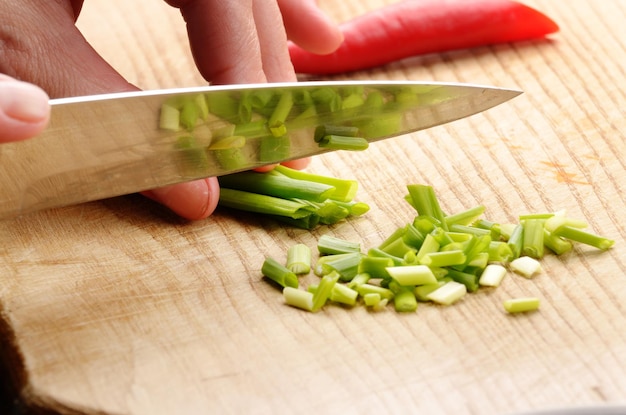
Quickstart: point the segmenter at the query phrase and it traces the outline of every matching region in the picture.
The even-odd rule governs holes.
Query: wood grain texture
[[[535,409],[598,404],[626,404],[626,230],[624,226],[626,175],[624,151],[626,142],[626,1],[566,1],[527,1],[556,19],[562,31],[548,41],[494,46],[407,59],[384,67],[328,79],[401,79],[473,82],[523,89],[525,93],[509,103],[464,120],[372,145],[367,152],[329,154],[314,159],[309,171],[357,179],[361,185],[357,198],[373,207],[365,217],[310,232],[288,228],[248,215],[221,210],[205,221],[186,223],[139,196],[122,197],[34,214],[2,223],[0,230],[0,301],[4,350],[12,342],[22,361],[11,355],[7,370],[25,408],[71,414],[342,413],[502,414]],[[487,216],[498,221],[513,221],[519,213],[565,209],[573,216],[587,219],[591,228],[616,240],[615,248],[603,253],[581,246],[560,258],[549,254],[543,261],[544,272],[531,281],[510,275],[500,288],[471,295],[452,307],[420,306],[416,314],[372,313],[362,308],[329,307],[312,315],[285,306],[278,290],[261,280],[260,267],[265,255],[283,259],[287,248],[298,241],[312,246],[325,233],[373,246],[414,216],[402,199],[408,183],[433,184],[446,212],[484,204]],[[184,26],[177,12],[156,1],[90,0],[78,22],[90,42],[130,81],[145,89],[203,84],[187,51]],[[324,2],[320,3],[339,22],[384,4],[383,0]],[[538,313],[515,316],[504,314],[501,303],[508,297],[539,296],[543,305]]]

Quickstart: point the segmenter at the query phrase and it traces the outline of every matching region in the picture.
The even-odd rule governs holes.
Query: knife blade
[[[51,118],[48,128],[34,139],[0,145],[0,218],[8,218],[38,210],[75,204],[127,194],[200,178],[223,175],[275,163],[324,153],[331,150],[320,146],[318,135],[328,127],[333,131],[348,131],[370,142],[406,134],[470,116],[509,100],[522,92],[515,90],[468,84],[386,81],[340,81],[222,86],[131,92],[67,98],[51,100]]]

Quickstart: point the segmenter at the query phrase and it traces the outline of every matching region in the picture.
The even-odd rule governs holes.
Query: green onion
[[[222,206],[259,213],[272,215],[285,216],[295,219],[302,218],[312,214],[311,210],[306,205],[289,200],[270,196],[226,188],[220,189],[220,197],[219,202]]]
[[[450,305],[457,301],[464,296],[467,292],[466,286],[464,284],[454,281],[450,281],[428,294],[427,297],[430,300],[436,303],[443,305]]]
[[[343,202],[348,202],[352,200],[356,194],[358,187],[358,183],[354,180],[341,179],[332,177],[319,175],[289,168],[278,164],[272,172],[274,174],[279,173],[294,179],[309,181],[326,184],[335,187],[335,191],[329,198]]]
[[[420,262],[425,256],[439,251],[440,246],[436,239],[430,234],[427,234],[423,243],[419,249],[417,253],[417,261]]]
[[[494,287],[498,287],[503,279],[506,275],[507,271],[505,267],[501,265],[495,264],[491,264],[486,266],[478,281],[480,285],[485,286]]]
[[[390,276],[401,285],[406,286],[416,285],[433,284],[437,282],[437,280],[431,269],[427,266],[423,265],[415,265],[411,266],[399,266],[387,267],[387,271]]]
[[[446,251],[432,252],[424,255],[420,260],[420,264],[426,265],[432,267],[444,267],[464,264],[467,258],[464,252],[460,250],[452,250],[450,251]]]
[[[287,118],[293,106],[293,97],[290,91],[285,91],[281,96],[275,108],[268,121],[268,125],[271,132],[275,137],[283,137],[287,132],[285,124]]]
[[[522,251],[523,243],[524,239],[523,238],[524,228],[522,224],[517,224],[513,229],[508,240],[508,245],[513,255],[512,258],[518,258]]]
[[[267,257],[264,261],[261,270],[263,275],[283,287],[290,287],[297,288],[299,285],[298,279],[295,273],[290,270],[271,257]]]
[[[315,129],[314,136],[314,141],[320,143],[326,136],[335,135],[347,137],[357,137],[359,134],[359,129],[353,126],[335,125],[320,125]]]
[[[544,253],[544,219],[527,219],[522,222],[523,231],[521,255],[524,255],[539,259],[543,257]]]
[[[328,135],[323,137],[319,143],[319,147],[324,148],[335,150],[361,151],[366,150],[369,146],[369,142],[365,139],[361,137],[354,137],[335,135]]]
[[[164,130],[175,131],[180,131],[180,113],[179,109],[174,106],[166,104],[161,105],[160,113],[159,128]]]
[[[340,276],[337,272],[332,272],[322,277],[317,289],[313,295],[313,300],[312,311],[315,312],[321,309],[329,298],[332,291]]]
[[[415,312],[418,306],[417,300],[414,293],[414,288],[402,286],[400,286],[395,293],[393,298],[395,310],[398,312]]]
[[[415,287],[414,292],[417,301],[422,302],[427,302],[432,301],[428,297],[428,295],[440,287],[445,283],[443,282],[437,282],[432,284],[427,284]]]
[[[357,251],[349,253],[324,256],[318,259],[316,266],[317,273],[320,275],[325,275],[334,272],[339,273],[341,281],[351,281],[360,271],[360,265],[363,255]]]
[[[540,263],[536,259],[526,256],[522,256],[511,261],[510,266],[513,271],[527,278],[532,278],[536,274],[541,272],[541,267]]]
[[[558,236],[554,235],[550,232],[544,227],[544,242],[545,246],[556,254],[559,255],[569,252],[573,249],[572,243]]]
[[[466,288],[466,292],[475,292],[479,287],[478,281],[478,277],[472,273],[460,271],[452,268],[448,269],[447,277],[451,278],[453,282],[454,281],[463,284]]]
[[[467,226],[471,224],[476,220],[483,214],[485,210],[484,206],[480,205],[452,215],[445,216],[444,220],[448,227],[455,224]]]
[[[358,273],[366,273],[370,274],[373,278],[390,278],[386,268],[394,266],[394,262],[391,258],[385,257],[375,257],[367,256],[362,258],[358,266]]]
[[[333,186],[321,183],[293,179],[283,175],[275,175],[250,171],[220,176],[219,181],[221,186],[226,188],[268,195],[285,199],[295,199],[300,198],[312,201],[319,202],[326,200],[335,190]]]
[[[317,246],[319,253],[324,254],[336,254],[360,252],[361,248],[360,243],[348,241],[340,238],[335,237],[325,234],[318,239]]]
[[[359,285],[355,288],[360,295],[363,296],[373,293],[378,294],[380,298],[390,300],[394,298],[394,293],[390,289],[368,283],[364,283]]]
[[[356,290],[351,288],[346,285],[340,284],[335,284],[332,290],[329,298],[331,301],[351,306],[355,305],[359,294]]]
[[[563,215],[555,215],[545,221],[545,227],[548,231],[552,232],[556,229],[561,226],[568,226],[581,229],[588,226],[586,221],[570,218]]]
[[[355,289],[353,288],[355,288],[359,285],[367,283],[371,278],[371,276],[367,273],[357,273],[348,283],[348,287]]]
[[[615,241],[602,236],[591,233],[578,228],[566,225],[561,225],[552,231],[553,235],[557,236],[581,243],[595,247],[602,250],[606,250],[610,248],[614,245]]]
[[[299,308],[306,311],[313,311],[313,300],[314,294],[308,291],[303,290],[296,288],[287,286],[283,290],[283,296],[286,304],[295,307]]]
[[[430,186],[413,184],[415,185],[408,185],[407,188],[412,201],[412,204],[420,216],[421,215],[430,216],[438,220],[444,230],[448,230],[445,220],[445,216],[440,207],[438,200],[432,187]]]
[[[525,298],[518,298],[505,300],[503,303],[505,310],[510,313],[518,313],[523,312],[534,311],[538,309],[540,305],[540,299],[533,297],[527,297]]]
[[[310,272],[311,268],[311,249],[307,245],[303,244],[295,244],[290,247],[287,252],[286,268],[295,274],[306,274]]]

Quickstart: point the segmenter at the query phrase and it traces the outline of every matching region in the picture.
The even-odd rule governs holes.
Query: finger
[[[254,0],[253,5],[253,12],[260,48],[264,73],[268,82],[288,82],[297,80],[289,55],[287,45],[287,38],[280,10],[275,0]]]
[[[17,141],[33,137],[40,133],[48,123],[50,111],[49,99],[47,94],[40,88],[34,85],[27,83],[18,81],[5,75],[0,74],[0,142]]]
[[[331,53],[337,49],[343,41],[343,35],[338,26],[317,5],[315,0],[278,0],[284,23],[285,28],[289,39],[304,49],[317,54],[327,54]]]
[[[213,213],[217,206],[219,199],[219,185],[216,177],[209,178],[165,187],[144,192],[142,194],[164,205],[180,216],[187,219],[194,220],[204,219]]]
[[[215,0],[167,0],[169,4],[180,9],[182,15],[187,25],[187,30],[192,52],[198,68],[205,79],[216,84],[257,83],[267,82],[263,69],[259,43],[253,13],[252,0],[223,1]]]

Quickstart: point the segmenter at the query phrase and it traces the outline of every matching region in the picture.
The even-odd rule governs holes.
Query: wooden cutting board
[[[372,145],[367,152],[330,154],[314,159],[309,171],[359,180],[358,199],[372,205],[366,216],[312,231],[288,228],[255,216],[220,210],[206,221],[184,222],[140,196],[128,196],[43,212],[4,222],[0,226],[0,296],[4,401],[26,413],[98,414],[305,413],[447,413],[500,414],[543,408],[626,403],[626,231],[624,227],[626,175],[624,151],[626,147],[626,1],[537,0],[526,2],[556,19],[562,31],[547,41],[502,45],[412,58],[380,68],[328,79],[402,79],[474,82],[521,89],[526,93],[506,104],[458,122]],[[591,229],[617,240],[608,253],[581,246],[561,257],[546,255],[542,273],[530,281],[510,274],[499,289],[479,291],[448,308],[422,304],[416,313],[399,314],[390,309],[379,312],[330,306],[315,315],[284,306],[280,292],[262,280],[259,269],[265,256],[283,259],[288,246],[301,242],[314,247],[318,237],[327,234],[375,246],[395,229],[413,219],[413,211],[402,199],[410,182],[434,185],[445,211],[452,212],[484,203],[487,218],[506,223],[522,213],[566,209],[571,216],[587,219]],[[203,84],[187,51],[184,25],[175,10],[155,1],[90,0],[78,22],[88,39],[128,80],[145,89]],[[338,22],[385,4],[383,0],[332,2],[319,2]],[[502,300],[518,296],[538,296],[542,302],[539,312],[511,317],[502,310]]]

